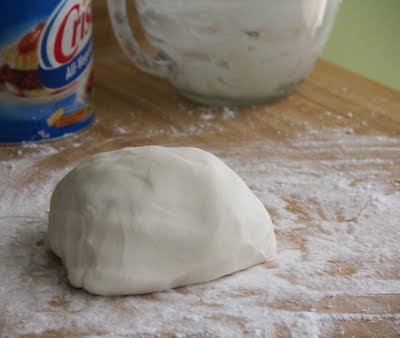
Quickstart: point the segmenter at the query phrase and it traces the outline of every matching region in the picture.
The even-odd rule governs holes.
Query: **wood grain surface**
[[[104,1],[97,0],[95,4],[95,39],[96,107],[97,119],[93,126],[73,137],[50,142],[55,152],[37,161],[30,169],[1,189],[17,196],[28,184],[44,184],[49,172],[64,168],[97,152],[116,149],[126,146],[138,146],[151,144],[196,146],[211,150],[223,157],[232,154],[246,164],[246,160],[279,158],[283,161],[319,163],[328,160],[342,160],[341,170],[346,174],[356,169],[351,164],[356,157],[361,182],[368,177],[362,174],[376,172],[376,180],[388,194],[400,190],[400,163],[398,143],[379,142],[379,137],[400,141],[400,93],[324,61],[319,61],[314,70],[292,96],[272,105],[234,109],[234,118],[228,118],[223,108],[207,108],[196,105],[179,96],[175,89],[166,81],[144,74],[132,65],[119,49],[113,36]],[[333,326],[322,332],[320,336],[397,337],[400,331],[400,290],[396,293],[363,295],[353,294],[323,299],[313,306],[285,299],[268,306],[280,311],[304,313],[313,311],[340,314],[362,313],[366,307],[374,317],[349,319],[332,319]],[[306,226],[295,232],[277,228],[277,236],[281,248],[296,247],[307,259],[307,237],[312,226],[318,232],[318,225],[311,222],[316,206],[302,202],[301,196],[289,196],[290,213]],[[65,336],[104,335],[113,336],[113,331],[90,329],[81,331],[66,322],[63,331],[44,327],[42,332],[25,333],[24,337],[43,336],[48,337]],[[36,148],[20,150],[21,146],[0,147],[0,161],[17,160],[35,153]],[[375,270],[381,274],[383,280],[400,280],[400,265],[383,259]],[[67,311],[74,293],[65,281],[65,293],[52,295],[51,305],[60,313]],[[241,336],[252,336],[243,320],[219,313],[215,320],[237,327]],[[345,259],[331,262],[331,270],[339,271],[350,281],[355,271],[353,262]],[[283,337],[296,336],[284,322],[275,325],[275,335]],[[344,151],[338,153],[338,143],[330,143],[333,131],[340,131],[339,135],[345,140]],[[13,332],[10,319],[0,318],[0,330],[9,334]],[[106,302],[112,311],[123,311],[119,305],[124,299],[115,298]],[[192,292],[199,297],[192,307],[204,305],[201,298],[202,290],[181,289],[182,294]],[[270,212],[274,222],[279,223],[284,216],[272,208]],[[301,135],[307,135],[307,147],[300,147],[295,141]],[[153,336],[139,331],[130,331],[125,336]],[[174,332],[159,330],[158,336],[173,336]],[[51,257],[49,266],[55,265],[62,269],[60,262]],[[270,145],[268,155],[260,150],[264,144]],[[142,300],[150,299],[157,303],[157,296],[141,296]],[[352,141],[352,137],[368,139],[366,143]],[[338,217],[335,222],[347,224],[350,220]],[[352,221],[355,227],[363,225],[356,217]],[[266,270],[276,268],[274,262],[265,265]],[[242,290],[242,297],[251,297],[250,291]],[[298,281],[286,275],[287,280],[295,285]],[[326,222],[333,221],[329,215],[322,217]],[[253,189],[264,189],[254,184]],[[72,146],[77,141],[80,147]],[[378,159],[380,164],[375,168]]]

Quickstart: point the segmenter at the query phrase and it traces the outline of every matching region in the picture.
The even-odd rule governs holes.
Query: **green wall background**
[[[400,0],[343,0],[341,8],[334,28],[332,34],[324,51],[322,57],[337,64],[368,77],[400,90]]]

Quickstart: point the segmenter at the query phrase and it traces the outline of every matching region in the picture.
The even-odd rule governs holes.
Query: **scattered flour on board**
[[[0,162],[0,326],[6,334],[42,334],[44,330],[50,332],[77,332],[81,334],[122,336],[135,334],[152,335],[167,333],[180,337],[191,335],[231,337],[239,336],[260,337],[272,337],[283,331],[294,337],[318,337],[333,333],[346,334],[342,323],[357,321],[388,321],[400,328],[400,308],[387,297],[400,293],[400,230],[400,186],[393,183],[388,171],[395,158],[400,158],[400,140],[383,136],[360,136],[338,129],[328,130],[321,137],[312,132],[300,135],[288,145],[270,142],[235,145],[208,149],[224,159],[248,184],[267,207],[274,221],[279,247],[275,261],[212,282],[140,297],[96,297],[69,287],[62,264],[49,251],[45,240],[50,194],[55,185],[76,163],[71,163],[69,167],[47,173],[37,172],[41,179],[30,184],[26,178],[42,160],[58,153],[51,144],[25,145],[14,158]],[[381,297],[384,308],[378,307],[367,301],[368,297]],[[391,156],[372,157],[377,151]],[[234,113],[228,112],[228,118],[234,118]],[[207,117],[204,122],[214,119]]]
[[[194,122],[188,125],[186,125],[184,130],[179,130],[173,126],[162,128],[148,128],[144,131],[139,130],[135,131],[138,134],[143,133],[146,138],[162,135],[167,135],[173,138],[178,138],[188,136],[192,136],[201,134],[205,131],[218,133],[223,132],[224,128],[220,122],[223,121],[233,120],[236,116],[236,111],[230,108],[225,107],[221,108],[197,107],[196,109],[201,113],[195,113],[182,104],[180,104],[179,107],[183,114],[189,115]],[[114,130],[117,134],[122,135],[128,133],[125,127],[115,126]],[[197,121],[193,118],[197,115]]]
[[[219,116],[222,116],[222,119],[225,120],[233,119],[235,116],[235,111],[227,107],[222,108],[222,111],[217,112],[213,112],[208,109],[207,112],[205,112],[201,113],[200,118],[202,120],[206,121],[213,120]]]

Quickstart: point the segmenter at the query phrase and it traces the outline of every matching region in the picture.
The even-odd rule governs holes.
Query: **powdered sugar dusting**
[[[275,224],[278,243],[276,260],[213,282],[140,297],[97,297],[69,287],[61,262],[51,254],[45,241],[50,194],[58,180],[77,163],[45,173],[39,170],[41,161],[59,155],[60,148],[45,144],[24,146],[8,160],[0,162],[0,184],[2,191],[0,199],[0,326],[5,334],[41,334],[48,332],[58,335],[72,333],[95,336],[104,335],[120,336],[165,334],[178,337],[190,335],[231,337],[238,336],[259,337],[285,335],[296,337],[317,337],[335,334],[346,336],[352,323],[386,323],[387,337],[400,331],[400,231],[400,180],[391,169],[400,167],[400,139],[383,136],[360,136],[343,129],[328,129],[319,134],[311,130],[284,144],[272,141],[218,146],[208,149],[224,159],[248,184],[269,210]],[[211,115],[199,116],[200,123],[210,123],[223,117]],[[37,169],[38,180],[25,181],[24,177]],[[229,118],[234,118],[235,113],[226,113]],[[155,129],[147,133],[161,133]],[[176,130],[175,138],[181,137]]]

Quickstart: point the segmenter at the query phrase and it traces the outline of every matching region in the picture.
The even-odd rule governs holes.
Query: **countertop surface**
[[[95,4],[96,32],[96,121],[92,127],[71,137],[47,143],[0,147],[0,336],[138,336],[245,336],[316,337],[321,336],[400,337],[400,93],[320,60],[312,73],[291,97],[271,105],[248,108],[208,108],[195,105],[180,97],[167,82],[144,74],[130,63],[117,46],[111,32],[103,0]],[[197,146],[215,153],[230,165],[247,183],[268,209],[274,222],[278,243],[278,251],[275,260],[212,282],[144,296],[120,297],[98,297],[73,288],[68,283],[64,266],[50,251],[46,241],[47,218],[50,194],[56,183],[81,160],[92,154],[128,146],[150,145]]]

